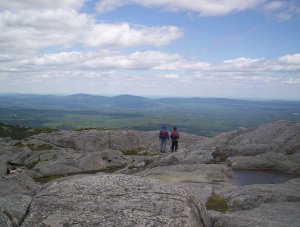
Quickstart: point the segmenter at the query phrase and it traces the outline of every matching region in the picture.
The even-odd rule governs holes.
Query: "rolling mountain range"
[[[259,101],[241,100],[218,98],[162,98],[152,99],[143,97],[128,95],[123,95],[112,97],[83,94],[77,94],[64,96],[42,95],[2,94],[0,97],[0,122],[35,127],[44,127],[69,129],[82,127],[131,129],[140,130],[158,130],[163,123],[169,127],[178,126],[180,130],[204,136],[213,136],[226,131],[234,130],[244,127],[256,127],[262,124],[272,122],[278,120],[283,120],[300,121],[300,101]]]
[[[152,99],[138,96],[128,95],[122,95],[111,97],[106,96],[83,94],[77,94],[64,96],[46,95],[26,95],[20,94],[0,95],[0,105],[15,105],[13,106],[24,105],[54,107],[84,108],[84,107],[93,108],[105,107],[109,106],[113,107],[136,108],[141,108],[158,107],[162,105],[209,105],[236,106],[262,106],[266,105],[270,106],[274,105],[287,106],[300,106],[300,101],[282,101],[278,100],[268,101],[256,101],[232,99],[220,98],[200,98],[196,97],[192,98],[162,98]]]

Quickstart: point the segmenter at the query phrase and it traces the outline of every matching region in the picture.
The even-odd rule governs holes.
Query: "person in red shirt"
[[[178,145],[179,133],[177,131],[177,127],[174,127],[170,137],[171,137],[172,143],[171,147],[171,151],[174,152],[175,150],[175,153],[178,149]]]

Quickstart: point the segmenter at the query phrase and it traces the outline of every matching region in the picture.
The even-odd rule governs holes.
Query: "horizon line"
[[[195,98],[204,99],[224,99],[231,100],[252,101],[292,101],[299,102],[300,100],[300,99],[284,98],[280,99],[276,98],[276,99],[269,98],[239,97],[224,97],[204,96],[167,96],[161,95],[163,96],[153,95],[142,95],[123,93],[125,94],[96,94],[79,92],[77,93],[32,93],[12,92],[0,92],[0,96],[7,95],[30,95],[51,96],[63,96],[84,95],[97,96],[108,97],[129,96],[139,97],[151,99],[173,98],[176,99],[176,98],[189,99]]]

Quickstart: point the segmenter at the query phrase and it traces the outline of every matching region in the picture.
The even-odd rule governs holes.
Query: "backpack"
[[[171,134],[171,139],[178,139],[179,137],[177,131],[173,131]]]
[[[159,136],[160,138],[165,139],[167,138],[167,131],[165,130],[161,130]]]

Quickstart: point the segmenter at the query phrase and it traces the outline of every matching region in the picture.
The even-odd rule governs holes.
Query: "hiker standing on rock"
[[[177,127],[174,127],[172,132],[171,135],[172,144],[171,147],[171,151],[174,152],[174,151],[176,152],[178,148],[178,143],[179,135],[177,131]]]
[[[159,134],[160,144],[160,151],[161,153],[165,153],[166,152],[166,148],[167,140],[169,140],[169,131],[168,133],[167,128],[166,126],[162,126],[162,127]]]

